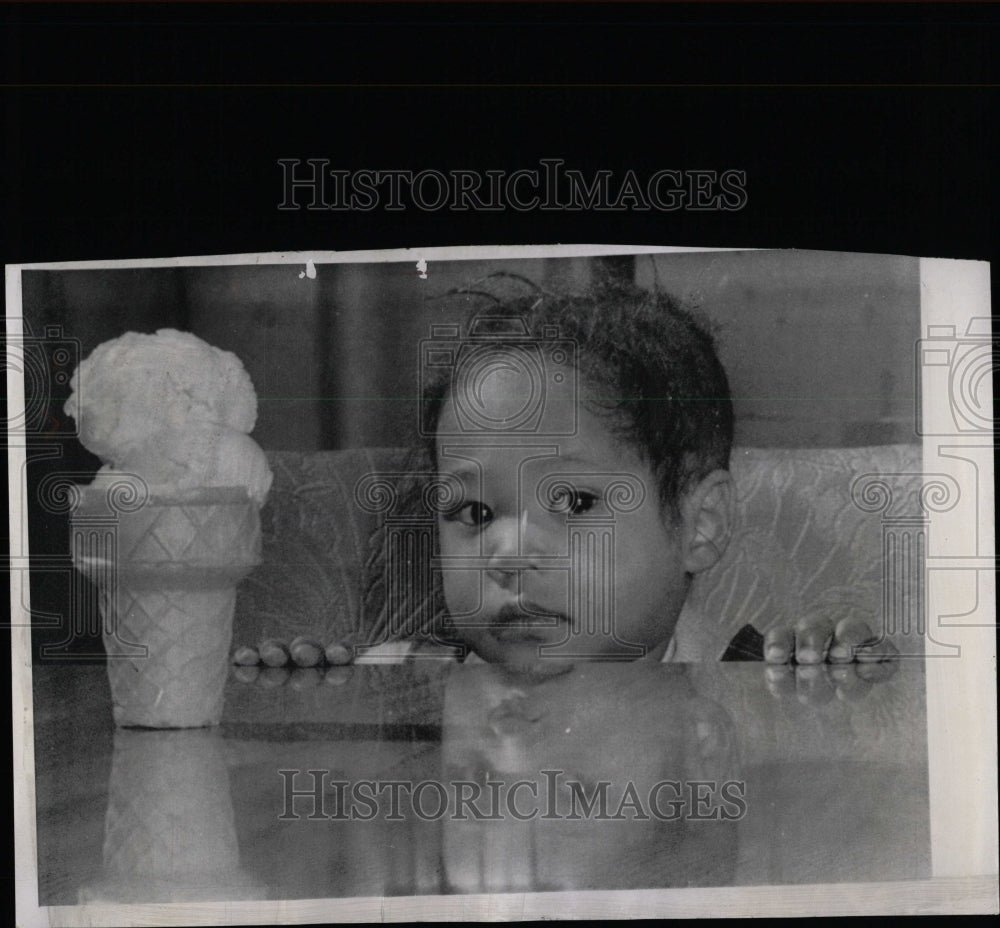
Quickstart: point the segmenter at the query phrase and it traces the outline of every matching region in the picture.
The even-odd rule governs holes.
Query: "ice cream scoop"
[[[72,392],[63,410],[77,421],[81,442],[104,461],[103,472],[136,473],[153,488],[186,489],[210,486],[244,486],[255,503],[262,506],[273,478],[262,450],[249,436],[257,417],[257,400],[250,378],[236,354],[212,346],[190,333],[163,328],[152,335],[130,332],[100,345],[79,366],[71,381]]]
[[[245,487],[250,497],[259,505],[263,505],[272,480],[272,475],[264,452],[249,435],[213,423],[194,421],[179,429],[171,429],[153,436],[144,444],[132,447],[113,470],[139,474],[151,487],[181,490],[208,487]]]

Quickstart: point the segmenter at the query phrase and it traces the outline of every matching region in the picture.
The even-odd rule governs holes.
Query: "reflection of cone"
[[[105,644],[116,725],[164,728],[200,727],[219,723],[231,639],[236,583],[259,562],[260,534],[258,509],[239,487],[186,492],[173,497],[152,497],[143,507],[103,523],[98,507],[86,500],[74,515],[74,555],[78,565],[101,589]]]
[[[261,898],[264,888],[241,870],[228,777],[218,731],[150,732],[116,731],[105,830],[103,883],[82,890],[81,901],[155,902]]]

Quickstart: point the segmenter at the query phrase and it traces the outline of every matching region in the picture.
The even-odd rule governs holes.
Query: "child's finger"
[[[283,667],[289,662],[290,656],[287,646],[283,642],[272,638],[263,640],[258,647],[258,651],[262,662],[269,667]]]
[[[290,643],[289,650],[291,659],[298,667],[305,668],[315,667],[323,658],[323,648],[319,643],[302,636],[298,636]]]
[[[326,661],[331,665],[336,666],[345,665],[351,663],[353,656],[352,652],[349,648],[342,644],[335,642],[327,646],[324,653]]]
[[[833,630],[830,623],[826,621],[816,621],[805,624],[799,624],[795,629],[795,659],[800,664],[818,664],[824,662],[833,637]]]
[[[855,656],[855,649],[864,642],[872,640],[873,636],[869,626],[864,622],[858,619],[846,619],[839,621],[834,631],[833,641],[829,649],[828,658],[831,663],[844,663],[853,661]]]
[[[260,664],[260,656],[256,648],[248,646],[241,646],[236,649],[233,655],[233,663],[240,666],[254,666]]]
[[[765,634],[764,643],[764,655],[767,662],[773,664],[782,664],[789,663],[792,659],[794,647],[794,633],[791,628],[784,626],[769,629]]]
[[[856,650],[856,657],[859,663],[870,663],[890,660],[898,655],[898,650],[886,636],[876,639],[869,639],[869,643],[862,643]]]

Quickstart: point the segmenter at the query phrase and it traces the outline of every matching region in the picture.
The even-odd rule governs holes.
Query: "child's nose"
[[[492,579],[502,586],[510,586],[514,581],[519,571],[537,568],[539,558],[544,552],[544,541],[539,527],[530,520],[528,511],[524,510],[519,517],[509,516],[496,519],[489,528],[486,554],[487,558],[487,572]]]

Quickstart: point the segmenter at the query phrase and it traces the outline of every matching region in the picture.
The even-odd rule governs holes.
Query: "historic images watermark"
[[[539,770],[542,780],[517,779],[510,782],[486,776],[485,780],[344,780],[334,778],[333,771],[280,769],[283,801],[279,820],[366,821],[448,820],[452,821],[551,820],[574,821],[736,821],[747,815],[746,782],[739,780],[660,780],[647,789],[631,781],[619,785],[603,779],[589,784],[568,777],[563,770]]]
[[[686,169],[664,168],[645,174],[631,169],[621,172],[604,169],[588,172],[566,166],[562,158],[540,158],[536,167],[512,170],[430,169],[423,170],[358,168],[352,170],[334,167],[328,158],[289,158],[277,159],[280,176],[279,210],[346,211],[403,211],[410,208],[425,211],[615,211],[739,211],[747,205],[747,172],[739,169]]]

